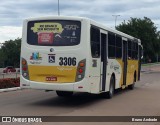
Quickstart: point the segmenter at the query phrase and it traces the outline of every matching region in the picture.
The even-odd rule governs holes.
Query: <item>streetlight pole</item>
[[[58,1],[58,16],[60,16],[60,11],[59,4],[59,0]]]
[[[116,25],[117,17],[121,15],[113,15],[111,16],[115,17],[115,28],[116,30]]]

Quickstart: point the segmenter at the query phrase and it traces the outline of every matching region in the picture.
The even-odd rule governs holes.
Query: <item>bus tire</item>
[[[103,97],[106,98],[111,99],[113,97],[115,88],[115,80],[113,76],[112,76],[110,80],[110,84],[109,91],[107,92],[102,93]]]
[[[131,90],[133,90],[134,89],[136,80],[136,75],[134,73],[134,76],[133,83],[127,87]]]
[[[73,92],[63,91],[56,91],[56,94],[60,97],[69,97],[73,95]]]

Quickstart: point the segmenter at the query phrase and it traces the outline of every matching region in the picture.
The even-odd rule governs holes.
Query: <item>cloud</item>
[[[0,35],[1,33],[0,39],[0,43],[4,43],[3,42],[11,39],[12,40],[13,40],[19,37],[20,39],[22,35],[22,27],[10,26],[0,26]]]
[[[117,24],[118,24],[126,20],[126,21],[130,19],[130,17],[135,17],[142,18],[145,16],[151,18],[151,20],[157,24],[160,24],[160,20],[158,16],[157,16],[160,11],[160,1],[158,0],[137,0],[139,1],[131,0],[59,0],[60,2],[60,11],[61,15],[72,16],[80,16],[87,17],[104,24],[110,27],[114,27],[114,22],[115,18],[112,15],[118,14],[122,16],[118,17]],[[3,32],[5,32],[4,26],[14,27],[14,28],[23,26],[22,25],[22,23],[24,19],[32,17],[41,17],[51,15],[57,15],[57,4],[58,0],[2,0],[0,6],[0,15],[1,19],[0,23],[0,27],[3,27]],[[0,34],[0,41],[2,41],[2,36],[4,40],[4,36]],[[157,26],[160,27],[160,25]],[[19,34],[19,32],[16,33]]]
[[[95,20],[102,20],[103,22],[103,19],[112,20],[111,18],[107,18],[114,14],[121,14],[122,18],[124,18],[127,16],[131,17],[132,16],[136,17],[149,15],[149,16],[154,19],[156,17],[154,13],[150,14],[146,13],[146,9],[147,11],[149,7],[150,8],[154,11],[155,9],[159,7],[160,2],[157,0],[139,0],[138,2],[134,0],[118,0],[120,1],[114,0],[68,0],[59,0],[60,2],[60,9],[61,15],[80,16],[85,16],[91,18]],[[1,2],[0,13],[1,18],[2,16],[2,22],[1,20],[0,26],[8,25],[15,26],[19,26],[22,24],[22,20],[26,18],[32,17],[53,15],[57,15],[57,0],[26,0],[28,1],[17,0],[17,2],[14,1],[16,0],[9,0]],[[136,12],[139,11],[138,13]]]

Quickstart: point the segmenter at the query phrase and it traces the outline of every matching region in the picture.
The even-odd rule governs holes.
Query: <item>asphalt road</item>
[[[75,93],[73,97],[69,98],[63,98],[57,97],[55,91],[47,92],[40,90],[34,90],[28,89],[8,92],[0,93],[0,116],[160,116],[160,72],[146,72],[141,75],[141,81],[137,82],[134,90],[127,90],[117,91],[115,95],[112,99],[104,99],[97,95],[93,95],[86,93]],[[158,123],[153,124],[158,125]],[[110,123],[113,124],[115,123]]]

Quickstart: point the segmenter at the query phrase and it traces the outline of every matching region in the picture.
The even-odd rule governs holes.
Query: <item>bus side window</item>
[[[115,45],[115,34],[110,32],[108,34],[108,57],[111,58],[115,58],[116,54],[115,53],[116,50],[114,49],[116,48]]]
[[[100,56],[100,30],[98,28],[92,27],[91,26],[91,31],[89,32],[91,32],[90,36],[91,42],[91,53],[93,58],[99,58]]]
[[[116,58],[122,58],[122,37],[118,35],[116,35]]]
[[[132,58],[136,60],[138,59],[138,44],[135,40],[132,44]]]
[[[128,59],[132,59],[132,41],[130,40],[128,40]]]

